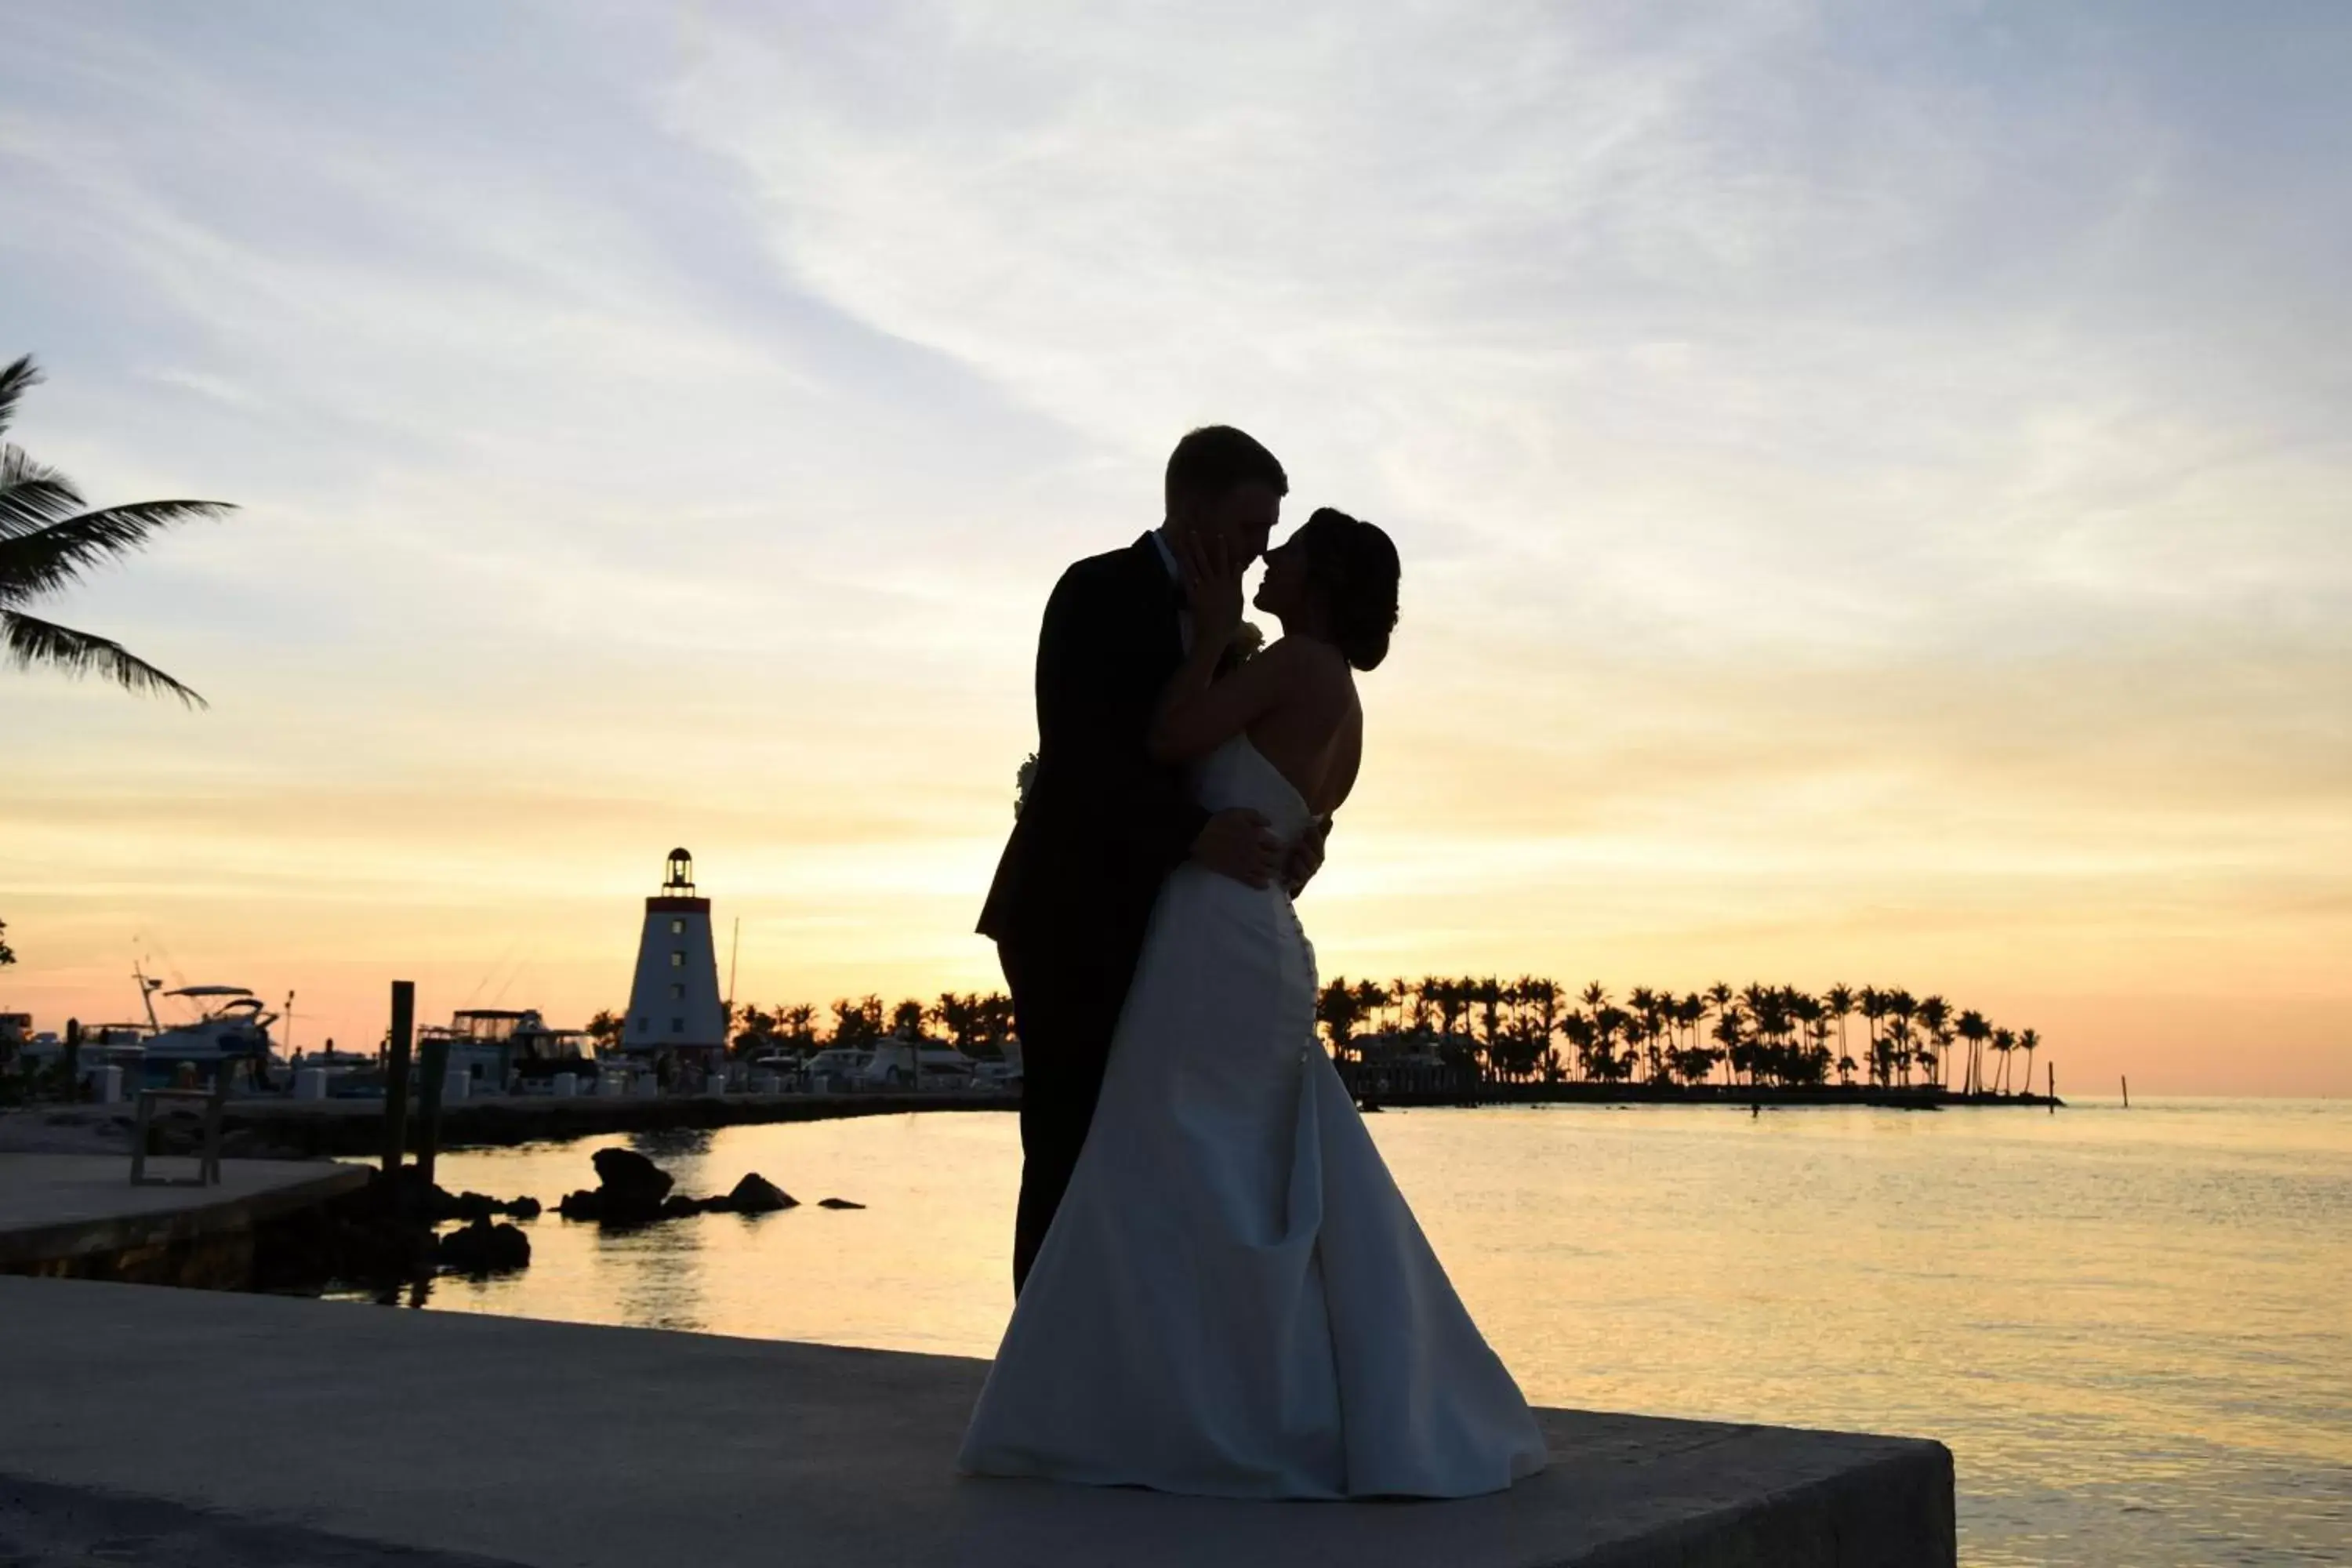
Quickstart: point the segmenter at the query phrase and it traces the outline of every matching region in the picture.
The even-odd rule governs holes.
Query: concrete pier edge
[[[320,1204],[365,1184],[369,1174],[362,1167],[325,1162],[225,1161],[221,1184],[208,1187],[130,1184],[128,1157],[118,1154],[0,1154],[0,1274],[65,1274],[171,1281],[184,1279],[241,1283],[255,1227],[272,1217]]]
[[[177,1509],[174,1564],[315,1561],[530,1564],[1446,1564],[1448,1568],[1812,1568],[1955,1563],[1952,1458],[1934,1441],[1558,1410],[1541,1412],[1554,1466],[1506,1494],[1455,1502],[1250,1503],[954,1477],[951,1458],[986,1364],[962,1358],[68,1280],[0,1278],[0,1377],[10,1415],[0,1426],[0,1537],[72,1543],[60,1510],[97,1526],[151,1504]],[[206,1537],[250,1528],[243,1558]]]

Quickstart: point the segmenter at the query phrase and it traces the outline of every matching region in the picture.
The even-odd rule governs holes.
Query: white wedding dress
[[[1317,984],[1312,951],[1286,893],[1247,886],[1186,865],[1161,889],[1111,1050],[1098,1105],[1080,1161],[1013,1315],[964,1442],[959,1468],[969,1473],[1142,1486],[1171,1492],[1250,1498],[1452,1497],[1496,1491],[1544,1466],[1546,1445],[1517,1385],[1475,1327],[1394,1184],[1314,1029]],[[1255,807],[1287,839],[1306,827],[1310,813],[1296,790],[1245,737],[1235,737],[1199,766],[1198,797],[1210,810]]]

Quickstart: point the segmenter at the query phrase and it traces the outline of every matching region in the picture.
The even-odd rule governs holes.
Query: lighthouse
[[[724,1057],[728,1021],[719,987],[708,898],[697,896],[690,853],[681,847],[669,852],[661,890],[646,900],[646,912],[623,1042],[626,1051],[649,1058],[668,1051],[681,1061],[712,1068]]]

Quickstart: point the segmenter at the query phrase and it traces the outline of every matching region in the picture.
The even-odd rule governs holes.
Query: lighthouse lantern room
[[[715,1067],[723,1058],[728,1022],[719,988],[708,898],[697,896],[690,853],[682,847],[670,851],[660,892],[646,900],[646,915],[622,1045],[630,1053],[654,1058],[667,1052],[682,1063]]]

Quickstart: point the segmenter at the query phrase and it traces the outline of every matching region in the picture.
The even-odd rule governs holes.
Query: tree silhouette
[[[1315,1020],[1325,1028],[1334,1059],[1345,1062],[1348,1058],[1355,1026],[1364,1016],[1359,991],[1341,976],[1328,983],[1318,994],[1316,1006]]]
[[[114,640],[32,616],[20,606],[68,586],[99,562],[132,553],[165,527],[233,510],[227,503],[183,500],[140,502],[89,510],[83,497],[65,476],[31,459],[19,447],[0,441],[0,653],[20,668],[41,666],[77,675],[96,672],[131,691],[168,693],[192,707],[205,704],[194,690],[133,655]],[[0,435],[5,435],[22,395],[42,379],[29,355],[0,369]]]

